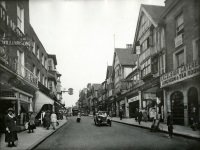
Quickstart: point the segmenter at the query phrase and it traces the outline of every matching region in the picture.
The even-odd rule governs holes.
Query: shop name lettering
[[[200,74],[200,63],[197,61],[195,61],[191,63],[183,66],[175,70],[170,72],[163,75],[160,80],[161,82],[161,87],[167,86],[167,85],[175,83],[183,80],[197,75]]]
[[[13,40],[3,39],[0,41],[0,45],[5,46],[20,46],[31,47],[31,42],[27,40]]]

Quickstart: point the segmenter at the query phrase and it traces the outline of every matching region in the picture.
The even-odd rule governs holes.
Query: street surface
[[[90,149],[95,150],[99,149],[106,150],[104,149],[122,150],[126,149],[128,150],[132,149],[133,150],[141,149],[152,150],[164,150],[162,149],[169,150],[200,150],[200,141],[186,138],[182,137],[176,136],[171,139],[168,138],[167,134],[163,133],[153,133],[146,129],[131,126],[118,123],[112,123],[112,127],[107,126],[103,126],[99,127],[94,125],[93,117],[82,117],[81,123],[76,123],[76,118],[73,117],[69,119],[67,124],[35,148],[35,150],[41,150],[48,149],[57,150],[64,149],[69,150],[73,149],[77,150],[86,150]]]

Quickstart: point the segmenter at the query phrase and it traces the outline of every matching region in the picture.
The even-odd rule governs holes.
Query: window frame
[[[175,23],[176,31],[175,29],[176,33],[176,37],[177,36],[181,34],[184,34],[184,16],[182,10],[175,18]],[[182,24],[178,25],[178,18],[179,20],[182,16],[182,21],[183,19]],[[182,26],[182,27],[180,30],[179,28]]]

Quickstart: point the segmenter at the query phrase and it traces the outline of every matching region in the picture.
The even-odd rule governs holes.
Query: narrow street
[[[165,133],[153,133],[148,130],[113,122],[112,127],[106,126],[100,126],[102,127],[95,126],[92,117],[82,117],[81,123],[76,123],[76,118],[72,117],[66,125],[51,136],[42,143],[35,148],[35,150],[48,149],[79,149],[87,150],[90,149],[120,149],[146,149],[151,150],[149,149],[156,150],[162,149],[170,150],[168,149],[185,150],[190,149],[192,150],[200,148],[200,143],[199,141],[181,137],[176,136],[171,139],[169,139]]]

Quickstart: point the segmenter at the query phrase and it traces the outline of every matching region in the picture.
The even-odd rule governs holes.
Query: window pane
[[[177,65],[178,67],[184,64],[184,55],[183,51],[177,54]]]

